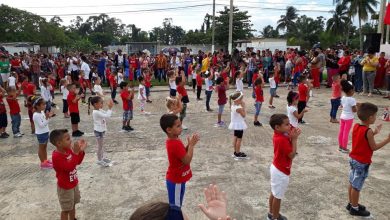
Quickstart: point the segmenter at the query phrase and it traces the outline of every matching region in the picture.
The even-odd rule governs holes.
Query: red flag
[[[386,25],[390,25],[390,3],[388,3],[386,10],[385,16],[384,19],[384,24]]]

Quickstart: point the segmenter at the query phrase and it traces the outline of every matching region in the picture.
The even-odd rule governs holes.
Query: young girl
[[[52,116],[54,114],[50,111],[46,112],[43,111],[46,109],[46,101],[41,97],[36,97],[33,101],[33,107],[35,111],[33,115],[33,119],[35,127],[35,132],[39,145],[38,155],[41,163],[40,165],[41,169],[50,169],[53,167],[51,161],[47,159],[47,145],[49,137],[49,125],[48,127],[49,120]]]
[[[67,97],[69,93],[68,88],[67,90],[68,83],[66,79],[64,78],[65,79],[61,79],[60,83],[61,85],[60,89],[61,89],[63,104],[63,110],[64,118],[68,118],[70,117],[68,112],[68,108]]]
[[[181,70],[181,76],[176,77],[177,92],[182,98],[181,97],[182,106],[182,110],[180,113],[180,120],[182,123],[182,128],[185,130],[189,129],[188,128],[187,126],[183,125],[183,121],[186,116],[186,113],[187,105],[189,102],[189,100],[186,89],[185,90],[186,79],[185,74],[183,70]]]
[[[269,73],[269,81],[270,91],[269,108],[273,109],[276,107],[274,106],[273,105],[273,99],[276,95],[276,91],[277,87],[276,82],[274,77],[274,73],[270,72]]]
[[[349,151],[347,147],[348,145],[348,141],[349,133],[353,123],[354,118],[354,114],[357,110],[357,104],[355,98],[353,98],[354,92],[354,87],[346,80],[341,80],[340,84],[341,84],[342,89],[345,94],[346,95],[341,98],[341,104],[343,108],[342,111],[340,118],[340,128],[338,137],[339,145],[339,151],[343,153],[349,153]]]
[[[193,93],[195,93],[196,85],[196,76],[197,78],[196,69],[196,64],[190,65],[191,68],[190,68],[192,79],[192,83]]]
[[[93,86],[93,91],[97,97],[98,96],[101,97],[103,100],[104,98],[104,92],[101,86],[101,81],[100,77],[97,77],[95,81],[94,88]]]
[[[9,78],[8,79],[8,87],[11,88],[17,89],[16,86],[18,82],[17,83],[18,79],[17,81],[18,76],[16,72],[12,72]]]
[[[168,113],[177,115],[178,114],[182,111],[182,105],[181,98],[182,98],[180,94],[178,96],[174,97],[167,97],[166,100],[166,105],[167,111]]]
[[[229,130],[234,130],[234,135],[233,142],[234,152],[233,156],[235,160],[243,159],[247,158],[247,155],[243,152],[240,151],[242,138],[243,137],[243,133],[247,126],[245,122],[246,111],[245,110],[245,104],[243,100],[243,95],[241,92],[237,91],[236,92],[232,94],[229,96],[229,100],[231,107],[231,121],[229,125]],[[232,99],[233,101],[233,105],[231,105]]]
[[[205,76],[205,84],[206,104],[206,110],[209,112],[213,111],[212,110],[210,107],[210,102],[212,94],[214,88],[213,87],[213,83],[212,81],[213,77],[213,73],[206,71]]]
[[[36,96],[34,95],[28,95],[26,101],[26,105],[28,112],[29,119],[31,128],[31,134],[35,134],[35,127],[33,117],[34,110],[33,103],[36,98]]]
[[[176,88],[177,90],[176,81],[176,75],[175,71],[171,70],[169,72],[168,70],[167,76],[169,80],[170,95],[171,97],[175,97],[176,95]]]
[[[47,78],[43,78],[45,79],[42,79],[42,86],[40,87],[41,91],[41,96],[44,100],[46,102],[46,106],[45,113],[51,111],[51,108],[52,98],[50,90],[51,90],[51,86]]]
[[[93,96],[95,97],[90,97],[88,100],[88,114],[90,114],[90,106],[91,104],[94,108],[94,109],[92,113],[94,125],[94,133],[96,138],[97,146],[97,160],[98,158],[97,164],[106,167],[112,166],[112,162],[109,158],[104,157],[105,151],[103,144],[103,141],[104,135],[107,130],[107,126],[106,122],[107,118],[110,118],[112,114],[112,110],[111,110],[114,104],[112,100],[109,101],[107,105],[109,109],[106,111],[103,110],[103,100],[102,98],[98,96]]]
[[[256,109],[254,117],[254,126],[262,126],[262,123],[259,122],[258,117],[260,113],[262,105],[263,101],[264,103],[263,89],[262,89],[264,85],[262,78],[257,78],[254,82],[255,103],[255,109]]]
[[[292,128],[298,128],[298,120],[304,116],[304,113],[308,111],[308,109],[306,108],[300,113],[298,113],[297,104],[298,106],[299,98],[299,94],[293,91],[291,91],[288,93],[287,100],[288,103],[287,108],[287,114]]]
[[[332,123],[339,123],[339,122],[336,118],[338,109],[341,103],[341,93],[340,76],[337,74],[332,76],[332,93],[331,102],[330,121]]]
[[[143,109],[145,109],[145,104],[147,99],[146,98],[146,91],[144,83],[145,83],[144,79],[141,75],[139,78],[140,85],[139,83],[138,99],[140,102],[140,106],[141,114],[150,114],[150,112],[147,112]],[[176,89],[175,92],[176,94]]]
[[[236,87],[236,91],[241,92],[243,92],[243,72],[239,71],[238,70],[235,74],[235,81]]]
[[[226,92],[226,88],[224,80],[222,76],[221,76],[217,78],[216,83],[217,84],[216,91],[218,94],[218,120],[216,125],[217,127],[221,127],[225,126],[225,122],[221,119],[224,109],[225,105],[227,102]]]

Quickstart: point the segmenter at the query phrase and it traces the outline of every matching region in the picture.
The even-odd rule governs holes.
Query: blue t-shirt
[[[106,58],[105,60],[105,58],[101,58],[98,64],[98,72],[100,73],[104,73],[105,69]]]

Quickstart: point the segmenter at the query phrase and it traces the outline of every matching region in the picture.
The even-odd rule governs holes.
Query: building
[[[236,48],[241,51],[245,51],[247,47],[252,48],[256,51],[257,50],[264,50],[268,49],[272,51],[276,49],[281,50],[285,50],[290,46],[287,46],[287,41],[286,39],[274,38],[251,38],[253,39],[243,40],[239,40],[235,41],[236,45]]]
[[[26,53],[32,52],[36,52],[40,51],[40,46],[38,43],[30,42],[9,42],[5,43],[0,43],[0,46],[4,47],[5,49],[6,50],[11,54],[22,52],[28,52]]]
[[[158,52],[157,50],[158,46],[158,42],[130,42],[126,43],[127,50],[123,52],[127,52],[127,54],[137,53],[146,49],[147,50],[152,54],[157,54]]]

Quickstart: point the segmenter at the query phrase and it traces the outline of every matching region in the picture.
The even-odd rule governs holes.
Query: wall
[[[18,47],[10,45],[4,45],[3,47],[11,54],[22,52],[27,52],[27,53],[31,51],[38,52],[40,50],[40,46],[38,45],[22,47]]]

